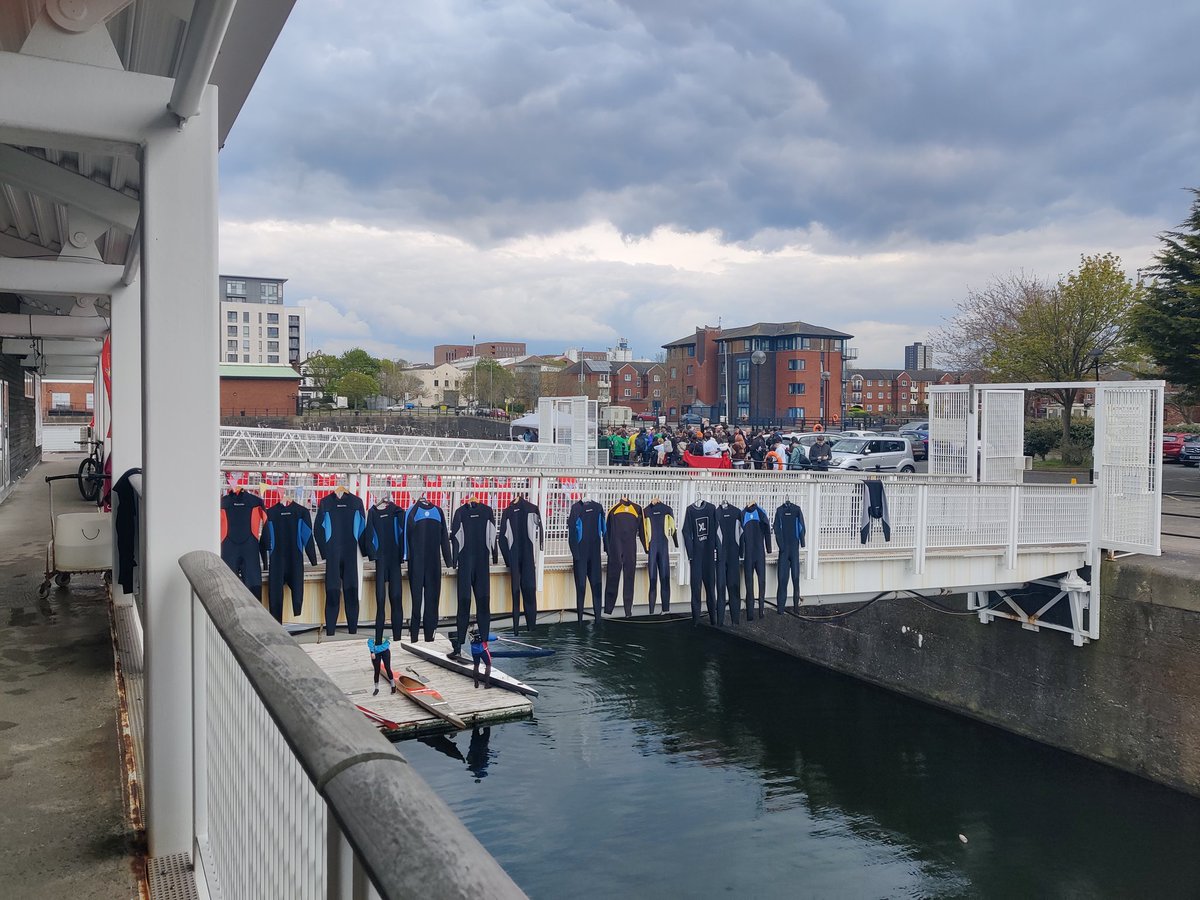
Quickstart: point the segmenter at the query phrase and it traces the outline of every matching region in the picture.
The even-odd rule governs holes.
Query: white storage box
[[[111,514],[105,512],[60,514],[56,516],[54,544],[54,564],[57,572],[68,572],[90,570],[106,570],[112,568],[112,535]]]

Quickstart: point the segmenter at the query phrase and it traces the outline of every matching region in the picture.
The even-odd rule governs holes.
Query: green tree
[[[353,372],[358,372],[374,378],[380,373],[382,365],[381,361],[373,357],[366,351],[360,348],[353,348],[343,352],[339,358],[340,374],[344,375]]]
[[[1138,336],[1147,350],[1161,366],[1164,377],[1173,384],[1192,389],[1200,388],[1200,189],[1191,189],[1193,200],[1189,216],[1177,229],[1158,235],[1163,248],[1155,255],[1155,265],[1148,270],[1151,280],[1138,307],[1135,319]]]
[[[380,370],[377,376],[381,394],[392,400],[422,399],[428,393],[421,379],[408,371],[410,365],[405,359],[396,360],[380,360]]]
[[[318,351],[307,358],[302,367],[303,372],[310,377],[320,396],[325,397],[331,396],[334,392],[334,385],[342,373],[339,359],[331,355],[322,353]]]
[[[359,407],[363,400],[379,393],[380,389],[378,381],[374,378],[361,372],[353,371],[347,373],[337,380],[336,385],[337,393],[345,396],[355,408]]]
[[[494,360],[485,358],[479,360],[473,368],[468,384],[473,396],[480,405],[491,407],[502,407],[514,391],[514,376]]]
[[[1138,359],[1131,322],[1140,289],[1125,276],[1119,257],[1107,253],[1081,257],[1080,267],[1051,285],[1023,275],[995,282],[984,292],[970,295],[960,306],[954,319],[943,328],[938,343],[953,342],[977,355],[983,368],[1000,381],[1027,382],[1077,382],[1091,379],[1101,366],[1126,366]],[[1045,392],[1063,406],[1062,427],[1064,454],[1071,447],[1070,422],[1079,390],[1070,388]]]

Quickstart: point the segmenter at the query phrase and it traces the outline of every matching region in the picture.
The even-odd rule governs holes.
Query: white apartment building
[[[284,306],[283,286],[287,279],[220,275],[221,347],[220,362],[248,364],[281,364],[297,366],[305,359],[306,309]]]

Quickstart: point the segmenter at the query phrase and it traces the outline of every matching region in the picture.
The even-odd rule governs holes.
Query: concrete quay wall
[[[939,706],[1200,797],[1200,581],[1166,560],[1136,557],[1105,563],[1103,570],[1101,639],[1075,648],[1067,635],[1047,629],[1034,633],[1009,620],[982,624],[976,616],[950,616],[905,599],[879,602],[857,614],[830,622],[811,622],[769,612],[766,620],[737,628],[737,635],[805,660]],[[837,607],[802,610],[815,616],[834,613]],[[961,610],[962,601],[947,604]]]

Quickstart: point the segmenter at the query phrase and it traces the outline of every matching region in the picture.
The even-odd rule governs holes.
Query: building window
[[[865,396],[869,399],[873,399],[873,392],[867,392]]]
[[[238,314],[236,310],[228,310],[227,313],[227,322],[237,322],[238,318]]]
[[[737,362],[737,378],[739,382],[748,382],[750,373],[750,361],[747,359],[739,359]]]
[[[236,337],[238,334],[238,325],[228,325],[227,328],[227,335]]]
[[[687,349],[687,355],[690,357],[695,357],[696,353],[696,349],[694,345],[689,345]]]
[[[632,392],[630,388],[625,388],[623,393],[624,397],[630,397],[632,396]]]
[[[811,349],[811,339],[807,337],[801,337],[800,340],[800,349]]]
[[[68,393],[52,392],[51,397],[51,403],[52,409],[59,410],[63,410],[70,409],[71,405],[70,394]]]
[[[795,419],[801,419],[805,418],[805,407],[790,407],[788,413],[790,418]]]
[[[655,374],[653,377],[653,381],[656,382],[661,382],[661,374]]]
[[[267,341],[267,348],[268,352],[279,352],[279,341]]]
[[[267,324],[279,324],[279,313],[267,313]]]
[[[670,372],[670,378],[673,380],[677,378],[677,367],[671,367]]]
[[[624,376],[624,380],[625,382],[629,382],[633,379],[630,373],[625,373]]]
[[[288,318],[290,327],[299,327],[300,320],[300,316],[296,315],[289,315]]]
[[[243,323],[249,323],[250,319],[250,313],[246,310],[242,315],[242,319]]]
[[[237,363],[238,359],[238,355],[235,353],[231,353],[226,355],[226,361],[232,363]]]
[[[35,378],[33,373],[26,371],[24,374],[24,381],[25,397],[31,399],[35,398]]]
[[[242,350],[246,351],[250,350],[250,340],[242,340]]]
[[[803,383],[792,383],[788,385],[788,393],[793,395],[806,393],[806,385]]]
[[[749,383],[739,383],[737,387],[737,400],[741,403],[747,403],[749,400]]]
[[[692,376],[694,372],[694,367],[690,363],[686,368],[686,376]]]
[[[661,390],[657,389],[656,388],[653,392],[653,396],[656,398],[661,398]]]
[[[439,385],[439,381],[438,379],[434,379],[433,381],[433,385],[435,388],[440,386]]]
[[[279,328],[277,327],[267,326],[267,338],[279,338]]]
[[[226,285],[226,292],[227,296],[246,296],[246,283],[243,281],[228,281]]]
[[[232,350],[236,351],[238,348],[238,342],[235,338],[227,341],[227,350]]]
[[[738,413],[737,413],[740,418],[749,418],[749,405],[740,405],[736,408],[738,409]]]
[[[690,384],[686,386],[686,392],[689,397],[694,396],[695,392],[695,386]]]
[[[275,364],[279,363],[279,355],[268,355],[268,362]]]
[[[278,298],[279,296],[280,285],[272,283],[260,283],[260,296],[262,300],[270,302]]]
[[[250,356],[248,354],[244,354],[242,358],[244,363],[248,363],[252,360],[250,360]]]
[[[242,336],[248,338],[250,335],[250,327],[247,325],[242,325]]]
[[[806,369],[806,360],[800,359],[793,359],[788,361],[788,369],[791,371],[802,371]]]

